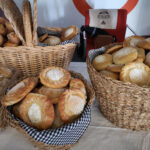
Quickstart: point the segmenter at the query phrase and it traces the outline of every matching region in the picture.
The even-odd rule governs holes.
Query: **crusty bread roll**
[[[7,30],[4,25],[5,24],[0,24],[0,34],[2,35],[6,35],[7,34]]]
[[[116,64],[123,65],[131,62],[137,58],[138,57],[138,53],[136,48],[132,47],[125,47],[123,48],[118,51],[114,53],[113,54],[113,62]]]
[[[43,34],[45,35],[42,35],[39,39],[40,42],[43,42],[48,36],[48,34]]]
[[[7,34],[7,37],[9,42],[14,44],[18,44],[18,46],[20,42],[21,42],[17,35],[13,32],[9,32],[11,33]]]
[[[7,21],[7,19],[3,17],[0,17],[0,24],[5,24]]]
[[[79,79],[78,78],[74,78],[72,79],[71,80],[69,84],[70,88],[73,88],[81,90],[86,96],[86,91],[84,83]]]
[[[19,45],[19,44],[12,43],[8,41],[9,42],[4,43],[4,47],[15,47]]]
[[[102,54],[104,55],[100,55],[94,58],[92,62],[93,67],[97,70],[99,71],[102,70],[106,69],[111,63],[112,65],[112,55],[108,54]]]
[[[108,49],[107,48],[106,54],[108,54],[113,53],[117,51],[123,47],[123,45],[116,45],[112,47]]]
[[[38,82],[38,78],[34,77],[31,77],[27,78],[17,84],[13,87],[2,97],[1,102],[3,106],[9,106],[19,102],[20,101],[36,86]]]
[[[78,34],[78,28],[77,27],[72,25],[73,26],[70,26],[64,29],[62,33],[61,39],[63,40],[61,41],[65,41],[70,40]]]
[[[84,94],[84,93],[77,89],[69,89],[67,90],[63,93],[62,94],[60,97],[60,99],[58,103],[58,109],[60,116],[61,120],[63,120],[65,122],[72,122],[73,118],[74,119],[81,114],[84,109],[84,107],[86,103],[86,98]]]
[[[48,96],[40,95],[42,94],[29,93],[21,103],[20,106],[20,116],[23,121],[29,125],[36,128],[40,130],[44,130],[49,128],[51,127],[54,120],[54,115],[55,117],[54,110],[53,106],[51,102],[47,97]]]
[[[48,98],[52,103],[53,104],[57,104],[59,100],[60,95],[67,89],[65,88],[58,88],[56,89],[43,86],[38,90],[38,93],[44,95],[48,97]]]
[[[71,78],[71,76],[69,72],[60,67],[49,67],[45,69],[40,72],[40,79],[41,83],[47,87],[54,88],[62,88],[67,86]]]
[[[145,59],[144,63],[150,67],[150,52],[148,52]]]
[[[105,69],[112,72],[121,72],[121,70],[123,66],[124,65],[120,65],[112,64],[110,65]]]
[[[6,28],[8,32],[8,33],[13,32],[14,32],[14,30],[10,22],[6,21],[5,24]]]
[[[43,43],[47,44],[51,44],[49,45],[53,46],[61,43],[61,39],[59,37],[53,36],[48,36],[43,42]]]
[[[139,42],[138,42],[137,46],[144,49],[150,50],[150,38],[146,38],[148,39],[143,40]]]
[[[136,36],[135,35],[131,36],[125,39],[123,43],[123,47],[129,47],[130,46],[137,47],[137,46],[139,42],[144,40],[145,38],[140,36]]]
[[[146,65],[143,63],[135,62],[131,62],[133,63],[130,63],[122,68],[122,70],[120,74],[120,80],[126,82],[130,82],[136,84],[140,86],[149,86],[150,84],[150,68]]]
[[[99,73],[105,74],[104,75],[113,79],[118,80],[119,78],[119,74],[117,73],[105,70],[103,70]]]

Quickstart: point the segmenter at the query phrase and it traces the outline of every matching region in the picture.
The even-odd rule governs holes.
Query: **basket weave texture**
[[[62,145],[49,145],[42,142],[37,141],[33,138],[23,129],[19,123],[19,121],[15,120],[10,113],[10,111],[6,108],[2,106],[1,108],[0,115],[3,115],[5,120],[3,120],[3,122],[5,126],[3,126],[3,128],[7,126],[10,126],[14,128],[20,132],[26,136],[24,137],[27,137],[29,141],[33,143],[34,146],[39,148],[41,150],[66,150],[71,148],[74,144]],[[86,88],[87,94],[87,98],[88,104],[91,108],[94,98],[95,98],[95,94],[93,89],[89,84],[85,78],[84,80],[84,77],[80,74],[73,71],[70,71],[72,77],[77,78],[78,78],[84,82]],[[12,87],[17,83],[24,78],[26,77],[21,77],[23,78],[18,80],[18,79],[14,82],[10,84],[8,88],[11,88]],[[59,128],[58,130],[60,130]],[[63,134],[65,134],[64,132]]]
[[[15,12],[13,8],[17,7],[14,2],[11,4],[14,4],[9,6],[11,7],[7,7],[11,0],[0,1],[0,6],[4,12],[6,16],[12,24],[17,35],[20,37],[19,35],[21,35],[23,43],[23,46],[11,47],[0,47],[0,64],[5,65],[12,67],[22,72],[24,76],[26,75],[30,76],[35,75],[37,75],[40,71],[48,66],[56,66],[61,67],[67,70],[75,50],[77,44],[69,43],[69,44],[54,46],[48,46],[44,47],[38,46],[37,31],[37,0],[34,0],[33,7],[33,40],[31,46],[23,39],[24,37],[23,33],[22,28],[20,30],[20,22],[22,22],[22,18],[21,14],[17,8],[17,11],[15,15]],[[15,17],[19,15],[19,17]]]
[[[150,129],[150,88],[144,88],[134,84],[130,83],[125,83],[121,81],[112,79],[95,70],[91,63],[91,62],[95,56],[102,54],[109,48],[115,45],[116,44],[110,44],[110,45],[94,50],[90,50],[88,56],[87,62],[88,72],[93,86],[96,94],[96,99],[98,100],[100,108],[101,111],[106,118],[117,126],[123,128],[125,128],[135,130],[146,130]]]

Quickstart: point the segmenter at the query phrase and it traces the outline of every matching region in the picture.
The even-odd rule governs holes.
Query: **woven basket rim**
[[[98,50],[102,50],[100,49],[107,50],[105,49],[115,46],[113,45],[123,44],[121,43],[112,43],[110,44],[97,49],[93,49],[89,50],[88,57],[86,60],[86,62],[92,69],[97,76],[101,75],[102,77],[108,80],[109,80],[114,83],[118,84],[122,84],[123,86],[127,86],[133,88],[139,88],[139,90],[145,90],[146,89],[150,91],[150,87],[143,87],[139,86],[136,84],[128,82],[124,82],[120,80],[115,80],[111,78],[106,76],[100,72],[99,72],[95,69],[91,63],[89,54],[91,51]]]

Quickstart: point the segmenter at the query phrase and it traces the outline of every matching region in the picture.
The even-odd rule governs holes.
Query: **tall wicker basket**
[[[99,72],[96,71],[92,65],[91,62],[95,56],[102,54],[109,48],[115,45],[113,44],[106,46],[99,49],[89,51],[87,62],[88,72],[95,91],[97,100],[98,100],[101,112],[102,112],[107,119],[116,125],[122,128],[126,128],[134,130],[146,130],[150,129],[150,88],[145,88],[129,83],[125,83],[121,81],[117,80],[114,80],[110,78],[105,76]]]
[[[6,0],[0,2],[0,5],[5,15],[12,25],[16,33],[21,40],[23,44],[23,46],[13,47],[0,47],[0,64],[2,64],[8,66],[13,67],[22,72],[24,76],[29,75],[34,75],[38,73],[42,69],[48,66],[57,66],[62,67],[65,69],[67,69],[69,65],[75,50],[76,46],[76,44],[71,43],[63,45],[53,46],[49,46],[45,47],[37,46],[38,45],[37,32],[37,0],[34,0],[33,11],[33,42],[29,44],[24,40],[24,36],[23,33],[25,29],[22,29],[23,24],[21,23],[22,21],[22,16],[18,9],[12,1],[13,0]]]

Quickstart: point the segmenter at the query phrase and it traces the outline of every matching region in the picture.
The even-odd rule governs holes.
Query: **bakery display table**
[[[81,138],[77,144],[75,144],[71,150],[123,150],[150,150],[150,131],[140,131],[138,132],[125,129],[118,128],[105,119],[101,113],[99,109],[99,107],[97,101],[94,101],[92,109],[91,123],[87,130]],[[37,150],[37,148],[34,148],[32,144],[29,142],[27,138],[16,130],[9,127],[5,130],[0,132],[0,150]],[[87,72],[86,63],[74,62],[73,61],[70,65],[69,70],[73,70],[80,73],[90,82],[89,77]]]

